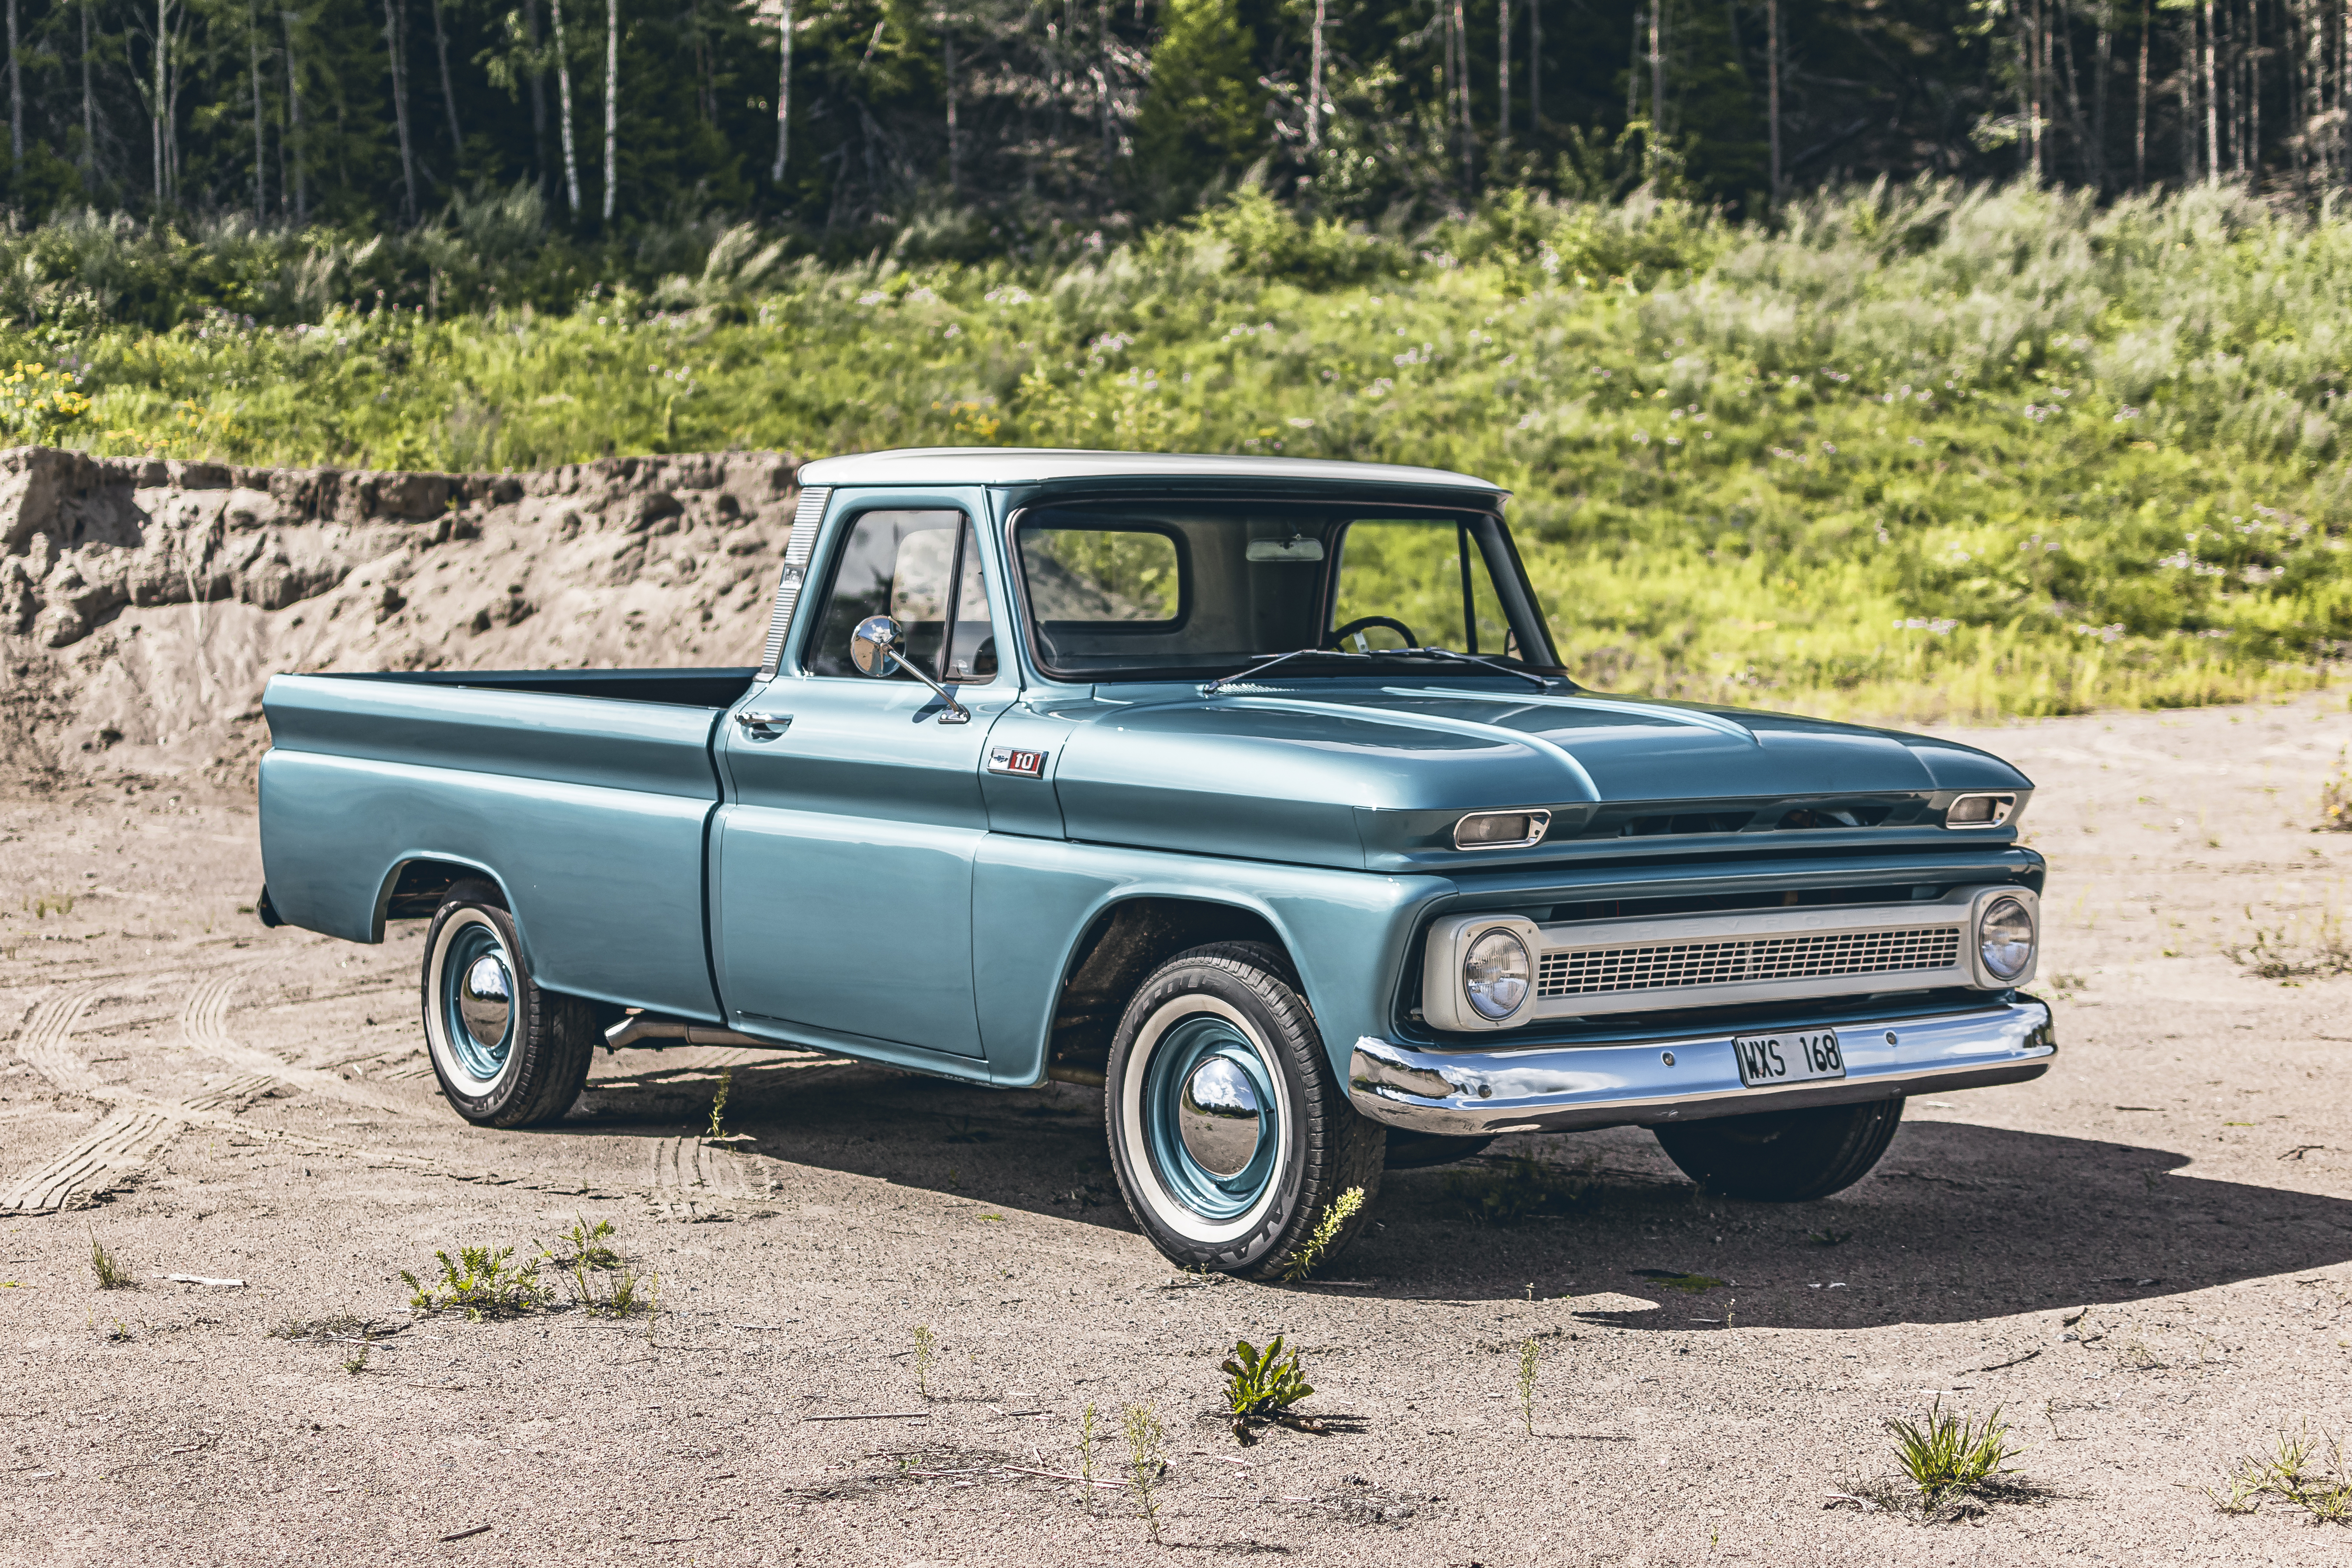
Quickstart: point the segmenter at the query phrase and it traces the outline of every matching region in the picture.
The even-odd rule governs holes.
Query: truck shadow
[[[1940,1121],[1907,1123],[1872,1176],[1830,1199],[1793,1206],[1731,1201],[1695,1188],[1642,1129],[1504,1140],[1472,1162],[1386,1175],[1373,1229],[1326,1271],[1347,1285],[1301,1288],[1364,1298],[1509,1301],[1575,1296],[1592,1323],[1692,1332],[1720,1326],[1833,1328],[1969,1321],[2025,1312],[2152,1300],[2248,1279],[2308,1272],[2352,1260],[2352,1200],[2183,1174],[2192,1156],[2171,1150]],[[883,1180],[1104,1228],[1132,1231],[1105,1149],[1100,1092],[1066,1085],[1007,1093],[856,1064],[821,1069],[757,1062],[736,1065],[726,1124],[759,1136],[761,1152],[784,1162]],[[708,1114],[710,1069],[682,1072],[664,1063],[627,1082],[597,1086],[599,1132],[670,1134]]]

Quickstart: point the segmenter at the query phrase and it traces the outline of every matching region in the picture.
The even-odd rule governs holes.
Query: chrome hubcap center
[[[1177,1118],[1180,1135],[1188,1153],[1203,1169],[1219,1177],[1232,1177],[1249,1166],[1261,1139],[1261,1109],[1255,1089],[1238,1065],[1222,1057],[1212,1057],[1196,1067],[1184,1086]]]
[[[457,1009],[461,1019],[474,1040],[486,1049],[497,1047],[506,1037],[511,1016],[510,983],[505,967],[495,956],[485,955],[474,960],[462,979]]]

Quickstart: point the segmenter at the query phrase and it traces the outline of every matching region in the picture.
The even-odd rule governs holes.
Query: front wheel
[[[478,1125],[511,1128],[556,1120],[575,1104],[584,1085],[597,1036],[589,1007],[580,999],[543,990],[534,983],[523,959],[512,918],[496,887],[485,883],[461,883],[452,888],[428,927],[423,963],[422,1002],[429,1055],[445,1096],[463,1118]]]
[[[1227,943],[1191,949],[1160,967],[1137,991],[1123,1015],[1107,1066],[1106,1114],[1113,1163],[1126,1202],[1149,1239],[1178,1265],[1260,1278],[1282,1276],[1307,1248],[1318,1225],[1349,1189],[1360,1190],[1360,1201],[1319,1255],[1322,1261],[1336,1256],[1363,1226],[1379,1186],[1387,1144],[1385,1127],[1357,1115],[1329,1062],[1310,1010],[1283,975],[1278,955],[1260,945]]]
[[[1856,1104],[1805,1108],[1660,1125],[1653,1129],[1666,1155],[1696,1183],[1725,1197],[1759,1201],[1801,1202],[1829,1196],[1862,1179],[1882,1156],[1900,1125],[1905,1102],[1897,1098]]]

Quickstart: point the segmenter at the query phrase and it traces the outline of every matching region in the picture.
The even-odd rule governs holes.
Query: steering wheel
[[[1345,638],[1373,627],[1385,627],[1398,632],[1404,640],[1404,647],[1411,648],[1422,646],[1420,640],[1412,629],[1400,621],[1384,615],[1369,615],[1356,619],[1333,631],[1325,647],[1337,650]]]

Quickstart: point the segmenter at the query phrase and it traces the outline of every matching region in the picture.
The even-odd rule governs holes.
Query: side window
[[[849,654],[854,627],[869,616],[887,613],[907,630],[907,654],[946,684],[988,684],[997,674],[997,651],[986,601],[976,537],[962,513],[950,510],[888,510],[862,513],[841,547],[804,666],[811,674],[863,679]],[[901,670],[889,678],[914,681],[914,676]]]

